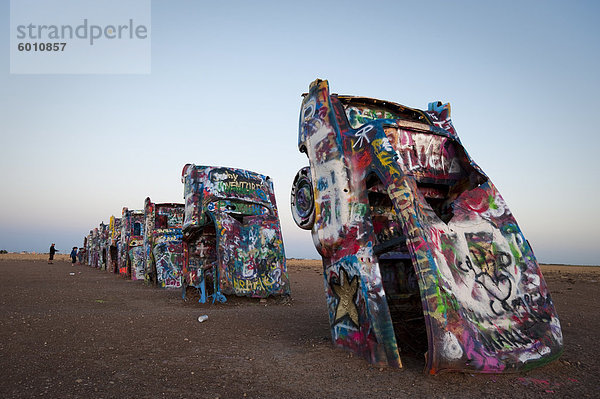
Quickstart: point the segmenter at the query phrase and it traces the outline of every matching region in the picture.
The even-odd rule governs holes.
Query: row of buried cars
[[[310,231],[317,250],[322,257],[326,299],[333,344],[363,356],[373,364],[402,367],[400,353],[426,355],[425,372],[454,371],[500,373],[531,369],[556,359],[563,351],[561,326],[549,292],[532,249],[499,192],[463,147],[450,118],[450,104],[430,103],[426,111],[387,101],[330,93],[328,81],[315,80],[303,96],[299,125],[298,149],[307,155],[309,165],[297,173],[291,191],[291,214],[299,227]],[[254,296],[283,295],[290,293],[273,187],[268,177],[236,169],[186,165],[183,171],[185,204],[154,204],[147,198],[144,211],[123,210],[122,217],[88,235],[89,264],[167,287],[194,286],[201,291],[201,300],[224,301],[227,294]]]
[[[213,301],[226,302],[226,295],[265,297],[272,295],[289,295],[290,291],[280,223],[271,179],[267,176],[241,169],[187,164],[182,171],[185,203],[155,203],[146,197],[143,211],[123,208],[121,218],[111,216],[109,225],[102,223],[84,238],[87,264],[105,270],[161,287],[175,289],[181,288],[184,296],[188,287],[195,287],[200,292],[200,302]]]

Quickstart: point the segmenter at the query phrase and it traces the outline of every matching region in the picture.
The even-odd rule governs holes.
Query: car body
[[[330,94],[328,81],[315,80],[303,99],[299,124],[299,149],[307,154],[310,166],[298,172],[292,190],[292,214],[299,227],[311,230],[314,243],[323,260],[326,293],[332,336],[335,344],[359,354],[373,363],[402,367],[399,351],[426,355],[426,372],[454,371],[498,373],[524,370],[544,364],[558,357],[562,351],[562,334],[559,320],[533,251],[496,187],[467,154],[451,122],[449,104],[431,103],[425,111],[378,99]]]
[[[98,233],[98,240],[99,262],[98,267],[103,270],[108,270],[109,259],[108,261],[110,242],[110,235],[109,226],[102,221],[99,226]]]
[[[145,203],[145,214],[144,247],[146,262],[146,281],[164,288],[182,288],[183,255],[182,236],[182,228],[184,209],[184,203],[154,203],[147,197]]]
[[[119,253],[121,230],[121,219],[111,215],[109,225],[109,243],[108,252],[107,271],[114,273],[119,273]]]
[[[84,238],[85,252],[85,264],[89,266],[91,266],[92,262],[92,236],[93,230],[90,230],[89,234]]]
[[[145,260],[143,243],[144,239],[144,210],[130,210],[125,206],[122,211],[121,224],[121,245],[119,271],[120,274],[133,280],[144,280],[145,276]]]
[[[98,268],[100,264],[100,237],[98,228],[93,228],[90,232],[90,238],[88,241],[90,249],[88,257],[88,265],[92,267]]]
[[[272,181],[268,176],[241,169],[187,164],[182,170],[182,180],[184,184],[185,212],[183,226],[184,254],[184,286],[193,286],[200,290],[202,303],[212,294],[213,300],[225,301],[228,294],[255,297],[266,297],[270,295],[288,295],[290,290],[281,230]]]
[[[84,238],[82,247],[79,248],[78,255],[78,260],[79,264],[87,264],[87,254],[88,246],[87,244],[88,240],[88,236],[85,236]]]

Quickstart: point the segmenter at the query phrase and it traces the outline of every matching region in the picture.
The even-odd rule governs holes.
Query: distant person
[[[78,259],[78,263],[81,264],[83,263],[84,248],[80,247],[77,254]]]
[[[53,264],[53,261],[55,253],[59,250],[55,249],[55,243],[52,243],[49,250],[49,259],[48,264]]]
[[[73,267],[77,261],[77,247],[73,247],[71,252],[70,255],[72,263]]]

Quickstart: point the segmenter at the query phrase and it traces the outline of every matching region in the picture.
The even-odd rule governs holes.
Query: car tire
[[[298,226],[303,229],[308,230],[312,229],[315,219],[315,211],[314,196],[310,167],[304,167],[298,171],[294,179],[291,192],[291,207],[293,219]]]

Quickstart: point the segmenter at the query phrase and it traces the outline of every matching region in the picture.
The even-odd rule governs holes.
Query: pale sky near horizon
[[[0,112],[2,193],[0,197],[0,250],[46,252],[52,241],[63,251],[80,244],[90,229],[120,214],[123,206],[139,210],[148,195],[154,202],[183,202],[181,171],[186,163],[244,168],[273,177],[287,257],[319,258],[308,232],[297,227],[291,217],[289,198],[293,175],[309,161],[296,149],[301,95],[315,78],[328,79],[332,92],[385,99],[420,109],[437,100],[451,103],[453,122],[468,153],[498,187],[541,263],[600,265],[600,217],[593,200],[600,198],[598,156],[600,129],[595,123],[600,105],[600,28],[596,20],[600,12],[600,1],[440,1],[338,2],[152,1],[150,75],[18,75],[9,73],[9,0],[0,0],[0,55]]]

